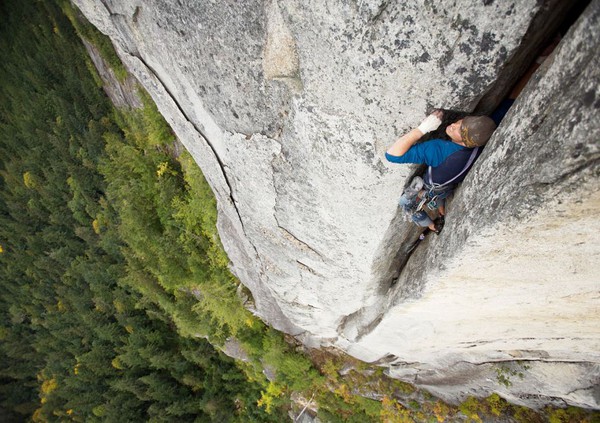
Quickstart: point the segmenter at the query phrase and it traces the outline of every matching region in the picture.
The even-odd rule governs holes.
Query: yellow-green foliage
[[[382,404],[380,401],[374,400],[360,396],[355,400],[362,409],[366,415],[375,419],[381,415],[382,409]]]
[[[596,423],[600,422],[600,413],[596,412],[595,415],[591,414],[587,416],[587,413],[581,409],[573,407],[569,407],[565,409],[546,409],[549,423]]]
[[[521,423],[538,423],[543,421],[537,413],[533,410],[525,407],[519,406],[513,406],[514,412],[513,416],[516,422]]]
[[[336,365],[332,359],[327,359],[321,370],[325,377],[326,376],[327,380],[333,383],[337,383],[339,379],[340,376]]]
[[[217,211],[216,200],[213,193],[199,168],[189,153],[183,153],[178,159],[181,164],[184,174],[185,182],[189,188],[189,192],[194,194],[187,197],[185,203],[180,199],[176,199],[173,204],[176,218],[188,229],[205,236],[210,242],[207,252],[212,265],[220,267],[226,267],[229,262],[228,258],[221,245],[217,230]],[[188,237],[191,237],[190,232],[182,232],[181,236],[185,242],[189,241]]]
[[[410,411],[405,408],[396,401],[386,396],[382,399],[382,408],[380,413],[381,421],[387,423],[411,423],[415,421],[411,417]]]
[[[57,0],[63,12],[68,18],[80,37],[84,38],[95,46],[99,51],[105,61],[110,65],[118,79],[122,82],[127,78],[128,73],[119,58],[109,38],[99,31],[85,19],[77,9],[67,0]]]
[[[37,179],[32,173],[28,171],[23,174],[23,181],[25,186],[30,189],[35,189],[38,185]]]
[[[282,335],[269,327],[263,340],[263,354],[262,361],[266,364],[271,366],[277,369],[277,380],[286,385],[290,390],[299,391],[303,391],[322,383],[322,378],[314,368],[311,362],[305,356],[290,350],[290,346],[284,341]]]
[[[145,107],[142,109],[143,125],[148,134],[147,145],[150,147],[165,146],[170,145],[175,141],[175,137],[170,127],[158,110],[148,93],[144,90],[140,89],[139,94]]]
[[[106,407],[102,404],[95,407],[94,407],[92,411],[95,416],[100,417],[104,416],[106,412]]]
[[[41,387],[41,392],[42,396],[46,396],[48,395],[57,388],[57,383],[56,379],[52,378],[53,379],[45,380],[43,381]]]
[[[125,136],[124,140],[113,134],[105,134],[106,150],[110,159],[101,167],[109,183],[110,199],[119,217],[119,231],[127,244],[125,251],[129,266],[127,279],[129,284],[157,304],[170,315],[182,336],[208,336],[214,343],[221,343],[228,336],[237,334],[258,324],[256,319],[243,306],[236,292],[239,283],[228,269],[229,261],[219,240],[216,226],[217,214],[215,198],[201,171],[187,152],[180,154],[172,132],[148,96],[141,92],[145,108],[138,110],[119,111],[114,117]],[[93,230],[101,231],[105,219],[98,218]]]
[[[474,397],[470,397],[459,406],[459,410],[472,421],[476,422],[480,422],[482,421],[479,413],[482,413],[482,406],[478,399]]]
[[[489,396],[486,400],[487,404],[488,404],[490,413],[496,416],[500,416],[504,410],[508,407],[508,403],[497,394],[493,392],[493,394]]]
[[[449,416],[451,412],[451,410],[449,406],[443,402],[439,400],[437,401],[436,401],[433,407],[433,413],[437,421],[441,423],[442,422],[446,421],[446,420]]]
[[[272,382],[268,386],[266,392],[261,390],[261,397],[258,401],[258,405],[265,408],[265,411],[269,414],[271,414],[273,405],[277,402],[277,399],[283,395],[283,391],[280,385]]]
[[[229,261],[220,243],[216,228],[217,211],[214,196],[209,186],[196,164],[188,153],[183,153],[178,159],[181,164],[187,189],[187,195],[174,198],[172,204],[174,218],[177,226],[182,229],[179,234],[179,240],[183,245],[187,255],[190,268],[200,274],[208,266],[212,271],[204,273],[203,282],[195,287],[199,294],[199,303],[194,307],[194,311],[201,313],[208,313],[219,328],[226,329],[232,334],[236,334],[241,330],[254,324],[255,319],[242,305],[236,293],[238,282],[228,270]],[[200,247],[204,252],[203,256],[197,255]]]

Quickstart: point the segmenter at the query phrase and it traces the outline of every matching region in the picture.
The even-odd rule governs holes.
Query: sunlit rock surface
[[[423,386],[450,401],[494,391],[518,403],[536,406],[548,403],[600,407],[600,278],[598,153],[600,96],[598,62],[600,2],[594,0],[532,80],[449,205],[448,223],[441,236],[424,241],[400,270],[397,259],[416,230],[399,215],[396,202],[413,167],[386,163],[382,154],[396,136],[417,125],[431,107],[488,110],[511,85],[506,82],[531,61],[542,36],[568,2],[454,1],[404,3],[383,1],[189,2],[74,0],[89,20],[112,39],[122,59],[153,97],[164,116],[201,167],[218,198],[220,234],[236,275],[253,293],[257,314],[276,328],[295,335],[309,345],[335,345],[363,360],[387,363],[391,375]]]

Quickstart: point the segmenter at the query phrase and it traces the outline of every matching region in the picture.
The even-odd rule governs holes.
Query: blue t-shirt
[[[466,147],[459,145],[451,141],[439,139],[436,139],[414,145],[402,156],[394,156],[387,153],[384,155],[388,161],[395,163],[408,163],[425,164],[432,167],[436,167],[443,163],[449,156],[458,151],[468,149]]]
[[[479,147],[475,149],[466,148],[458,151],[452,154],[440,165],[436,167],[429,167],[424,176],[424,180],[427,185],[436,184],[445,184],[452,180],[452,185],[460,183],[466,176],[468,168],[472,166],[475,161],[483,151],[483,147]]]

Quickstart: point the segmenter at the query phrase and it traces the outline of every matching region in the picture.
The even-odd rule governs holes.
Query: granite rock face
[[[138,92],[138,85],[137,80],[130,74],[121,82],[113,70],[108,63],[104,60],[96,47],[84,39],[82,39],[84,45],[94,65],[103,84],[103,88],[106,94],[114,105],[118,107],[137,109],[142,108],[143,104]]]
[[[598,183],[600,80],[598,57],[600,2],[594,0],[533,78],[450,203],[447,225],[441,236],[424,241],[409,258],[403,251],[416,230],[399,212],[396,201],[415,167],[385,163],[383,152],[395,138],[416,125],[432,107],[489,111],[510,87],[509,81],[531,62],[542,41],[550,35],[569,1],[425,1],[408,4],[378,0],[331,2],[325,0],[244,2],[229,1],[73,0],[91,22],[111,38],[125,64],[151,94],[161,112],[202,169],[218,200],[220,236],[231,260],[232,270],[253,293],[257,314],[274,327],[299,337],[308,345],[334,345],[359,358],[388,365],[390,375],[424,386],[450,401],[494,391],[518,403],[536,406],[550,402],[600,408],[600,289],[599,230],[600,188]]]

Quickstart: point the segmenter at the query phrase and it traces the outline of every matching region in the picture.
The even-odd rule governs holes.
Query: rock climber
[[[401,196],[399,204],[417,226],[426,227],[438,235],[443,226],[445,211],[445,200],[452,192],[458,183],[462,181],[496,128],[495,122],[488,116],[467,116],[445,127],[446,139],[435,139],[416,144],[424,135],[436,130],[442,123],[444,112],[439,110],[427,116],[421,124],[396,140],[386,153],[386,160],[395,163],[409,163],[424,164],[428,166],[424,176],[415,178]],[[434,222],[430,214],[439,216]]]
[[[452,192],[456,185],[462,181],[496,128],[500,123],[535,71],[554,50],[560,42],[562,34],[556,34],[529,68],[514,86],[509,94],[490,116],[466,116],[445,127],[445,139],[439,138],[416,144],[423,136],[439,129],[442,120],[451,121],[452,113],[439,110],[432,113],[417,127],[401,137],[387,150],[386,157],[388,161],[396,163],[414,163],[428,165],[427,170],[422,177],[415,176],[400,198],[400,205],[416,224],[439,234],[444,223],[445,207],[445,200]]]

